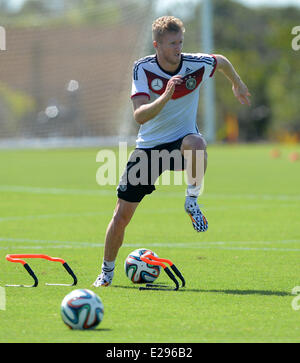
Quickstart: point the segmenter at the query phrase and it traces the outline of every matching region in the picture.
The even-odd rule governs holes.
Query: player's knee
[[[206,150],[207,146],[206,142],[202,136],[198,135],[192,135],[194,134],[190,135],[187,135],[184,139],[182,145],[183,149],[186,150],[203,150],[206,155],[205,157],[207,158],[207,155]]]

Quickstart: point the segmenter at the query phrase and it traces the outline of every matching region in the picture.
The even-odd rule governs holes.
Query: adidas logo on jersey
[[[187,74],[193,71],[193,69],[192,69],[188,67],[187,67],[185,71],[185,74]]]

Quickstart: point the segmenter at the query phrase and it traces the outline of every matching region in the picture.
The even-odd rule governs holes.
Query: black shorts
[[[181,145],[185,136],[173,142],[162,144],[152,148],[146,149],[136,148],[131,154],[117,189],[117,197],[129,202],[140,202],[146,194],[151,194],[156,189],[154,185],[157,179],[164,171],[169,170],[176,171],[185,169],[185,161],[180,151]]]

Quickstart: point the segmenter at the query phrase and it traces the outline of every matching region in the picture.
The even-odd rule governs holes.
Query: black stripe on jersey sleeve
[[[133,72],[133,78],[134,80],[138,80],[138,70],[140,65],[146,63],[150,62],[156,59],[155,58],[154,56],[149,56],[144,58],[143,58],[139,60],[134,63]]]
[[[214,61],[210,61],[210,62],[203,60],[193,60],[187,59],[189,60],[185,59],[182,59],[185,61],[197,63],[204,63],[212,66],[214,65]]]
[[[213,57],[199,56],[190,56],[184,55],[183,58],[183,60],[191,62],[203,62],[207,64],[212,65],[214,64],[215,60]]]

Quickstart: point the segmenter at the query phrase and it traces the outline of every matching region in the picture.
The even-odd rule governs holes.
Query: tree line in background
[[[239,139],[247,141],[267,139],[285,141],[300,141],[300,51],[292,50],[292,30],[295,26],[300,25],[300,9],[295,7],[279,8],[249,8],[230,0],[216,0],[213,2],[214,8],[214,53],[225,55],[234,65],[250,90],[252,102],[251,108],[241,106],[232,95],[231,89],[226,78],[216,76],[216,94],[218,133],[218,139],[230,138],[229,132],[233,132],[233,139],[235,134],[234,120],[238,119],[239,131]],[[194,52],[201,51],[201,41],[199,37],[199,20],[200,8],[196,5],[196,9],[192,12],[186,25],[185,50]],[[223,122],[228,119],[228,124]]]
[[[295,7],[279,8],[249,8],[231,0],[213,0],[214,14],[214,53],[223,54],[232,62],[247,85],[252,95],[252,108],[242,107],[232,95],[230,86],[224,77],[216,77],[216,94],[218,133],[218,140],[230,139],[230,128],[234,135],[237,122],[239,139],[247,141],[268,139],[300,141],[300,52],[292,49],[292,30],[295,26],[300,25],[300,9]],[[127,7],[119,6],[119,1],[77,0],[52,0],[27,0],[17,12],[10,9],[8,0],[0,0],[0,24],[13,26],[48,25],[56,25],[69,23],[73,25],[110,23],[119,22],[125,12],[134,14],[134,8],[139,6],[139,1],[127,1]],[[186,29],[184,52],[201,52],[201,27],[200,20],[201,2],[192,2],[184,18]],[[180,1],[174,2],[167,13],[181,17]],[[102,11],[107,6],[113,7],[109,12]]]

